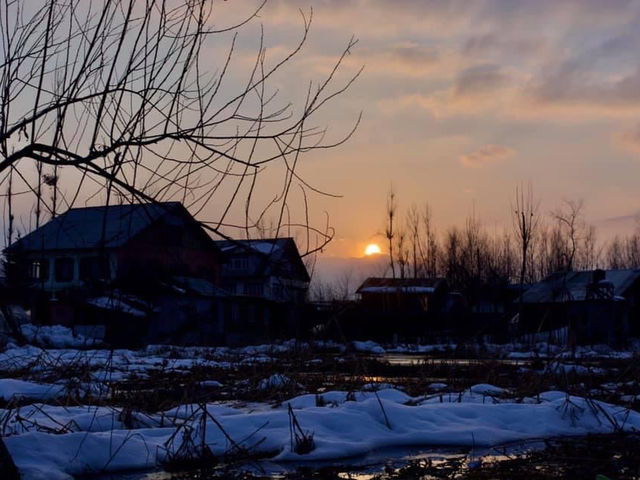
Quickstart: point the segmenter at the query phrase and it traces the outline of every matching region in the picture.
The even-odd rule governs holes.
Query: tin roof
[[[19,249],[25,251],[67,250],[105,248],[116,248],[121,246],[160,218],[170,222],[179,222],[180,210],[186,211],[179,202],[115,205],[79,208],[73,208],[55,218],[12,244],[7,250]]]
[[[552,303],[572,300],[577,301],[585,300],[587,292],[587,286],[593,282],[593,271],[574,271],[570,272],[557,272],[535,284],[525,291],[522,298],[524,303]],[[624,297],[627,291],[640,277],[640,269],[628,269],[624,270],[606,270],[604,280],[613,287],[613,295],[619,297]]]
[[[435,292],[437,288],[446,281],[442,278],[420,278],[416,279],[412,278],[398,279],[388,278],[368,277],[357,290],[356,293],[411,293],[419,293],[426,294]]]

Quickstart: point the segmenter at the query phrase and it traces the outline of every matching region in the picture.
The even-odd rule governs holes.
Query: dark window
[[[258,296],[262,296],[263,294],[263,285],[260,283],[247,283],[244,287],[244,293],[247,295]]]
[[[232,261],[232,269],[235,270],[247,270],[248,268],[248,258],[234,258]]]
[[[222,284],[222,289],[231,294],[235,294],[236,292],[236,286],[234,282],[226,282]]]
[[[74,274],[74,258],[65,257],[63,258],[57,258],[55,261],[55,280],[58,282],[69,282],[73,280]]]
[[[85,257],[80,259],[79,267],[80,279],[84,281],[91,280],[106,279],[109,275],[109,268],[108,261],[105,257],[95,256],[90,257]]]
[[[31,265],[31,270],[30,274],[32,279],[46,281],[49,277],[49,259],[40,259],[38,260],[34,260]]]

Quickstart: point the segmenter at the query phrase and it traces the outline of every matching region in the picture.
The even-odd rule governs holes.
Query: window
[[[31,267],[30,275],[32,279],[46,281],[49,277],[49,259],[39,259],[32,262]]]
[[[222,289],[231,294],[235,294],[236,292],[236,284],[233,282],[226,282],[222,284]]]
[[[232,261],[232,269],[235,270],[247,270],[248,268],[248,258],[234,258]]]
[[[105,257],[95,256],[90,257],[84,257],[80,259],[79,269],[80,279],[84,281],[91,280],[105,279],[109,277],[109,266],[108,261]]]
[[[73,280],[74,276],[74,259],[69,257],[64,257],[55,259],[55,280],[58,282],[69,282]]]
[[[264,295],[263,294],[263,285],[260,283],[247,283],[244,287],[244,291],[245,295],[260,296]]]

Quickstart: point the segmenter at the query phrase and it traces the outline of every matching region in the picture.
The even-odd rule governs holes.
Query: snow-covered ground
[[[151,414],[132,413],[120,408],[87,406],[65,407],[35,404],[17,410],[1,411],[6,446],[25,479],[71,480],[71,475],[134,469],[148,469],[178,458],[198,453],[203,433],[206,447],[215,455],[239,453],[264,454],[278,461],[325,460],[360,455],[375,449],[417,445],[452,446],[491,446],[519,440],[640,429],[640,414],[630,410],[557,392],[549,392],[517,401],[502,396],[505,390],[489,385],[479,385],[463,392],[412,397],[396,389],[350,393],[337,391],[295,397],[279,405],[255,404],[241,409],[224,403],[201,405],[182,405],[168,411]],[[313,450],[303,455],[296,453],[295,439],[292,450],[289,405],[303,431],[313,439]]]
[[[335,459],[365,454],[371,450],[410,446],[490,446],[529,439],[640,429],[640,413],[627,408],[640,397],[636,380],[610,382],[611,369],[581,364],[579,359],[625,362],[638,354],[633,351],[619,352],[603,347],[583,347],[572,353],[546,344],[535,345],[479,346],[469,354],[525,362],[546,357],[543,367],[527,366],[527,373],[565,378],[569,374],[596,376],[601,380],[591,388],[580,384],[579,396],[553,390],[525,397],[507,385],[497,386],[482,382],[465,388],[434,380],[422,384],[423,391],[407,393],[389,377],[353,383],[350,390],[303,386],[300,372],[328,361],[339,365],[348,357],[383,360],[391,355],[457,355],[460,350],[457,345],[385,346],[369,341],[343,345],[332,342],[299,343],[294,341],[240,348],[152,346],[137,350],[99,348],[62,326],[38,328],[23,324],[23,332],[34,345],[9,345],[0,356],[0,435],[25,479],[69,480],[74,475],[122,470],[155,468],[172,461],[187,460],[202,454],[203,437],[206,450],[216,455],[262,455],[283,462]],[[137,389],[154,389],[159,374],[180,386],[190,382],[208,391],[226,390],[221,400],[190,405],[172,399],[168,407],[136,408],[126,404],[113,392],[124,385]],[[251,384],[257,396],[239,402],[234,393]],[[309,452],[297,453],[295,437],[307,436]],[[625,407],[592,399],[609,399],[614,391],[626,394],[618,397]],[[251,381],[236,373],[259,372]],[[292,436],[292,420],[298,424]]]

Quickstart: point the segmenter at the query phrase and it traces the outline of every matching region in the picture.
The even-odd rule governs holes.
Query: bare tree
[[[437,237],[434,225],[433,224],[431,206],[427,203],[425,203],[422,213],[422,221],[425,239],[425,243],[423,255],[423,262],[425,273],[427,277],[435,277],[438,273],[438,263],[439,249]]]
[[[636,232],[628,236],[620,238],[618,235],[607,245],[604,255],[608,267],[614,269],[628,269],[640,267],[640,233]]]
[[[512,216],[514,231],[520,247],[520,273],[519,277],[520,293],[520,306],[522,309],[522,296],[524,292],[524,286],[532,244],[538,229],[540,219],[538,212],[539,202],[535,201],[530,183],[525,192],[522,186],[516,188],[514,202],[512,205]]]
[[[602,252],[602,248],[597,241],[596,227],[593,225],[584,225],[580,248],[578,251],[576,264],[578,269],[585,270],[592,270],[598,267]]]
[[[407,213],[406,224],[410,237],[410,241],[412,268],[412,275],[414,279],[419,277],[420,264],[419,259],[421,255],[420,228],[420,214],[416,205],[417,204],[412,204]]]
[[[463,262],[461,256],[462,236],[457,227],[453,226],[446,233],[443,244],[442,251],[444,263],[444,272],[446,277],[451,283],[454,288],[458,288],[463,284],[462,265]]]
[[[553,212],[552,215],[558,225],[559,230],[562,235],[562,240],[567,246],[565,255],[564,269],[571,272],[574,268],[574,262],[580,245],[581,235],[584,229],[583,212],[584,205],[582,200],[564,200],[562,206]]]
[[[292,200],[292,185],[322,193],[299,176],[300,155],[314,149],[332,147],[348,139],[352,131],[332,140],[326,137],[326,129],[313,124],[329,102],[349,88],[359,73],[339,79],[339,67],[357,41],[351,39],[326,78],[308,85],[301,104],[294,105],[270,85],[300,52],[306,41],[312,15],[302,14],[300,40],[280,58],[268,62],[262,33],[258,33],[256,52],[249,64],[236,62],[238,33],[254,22],[261,8],[247,13],[239,23],[221,26],[220,3],[209,0],[104,0],[100,2],[79,2],[71,0],[5,0],[0,7],[0,40],[3,58],[0,67],[0,186],[13,179],[13,188],[33,197],[36,227],[46,213],[53,217],[58,211],[97,196],[108,205],[113,198],[129,201],[181,201],[198,217],[207,205],[216,204],[216,215],[202,225],[221,236],[233,229],[251,230],[267,216],[275,217],[277,234],[292,228],[303,228],[322,240],[306,242],[306,253],[320,249],[332,238],[332,230],[309,227],[308,211],[299,199]],[[284,180],[266,205],[257,203],[256,193],[268,168],[279,164]],[[43,183],[53,191],[50,198],[43,196]],[[298,219],[291,210],[297,205]],[[234,219],[234,208],[242,220]]]
[[[396,250],[396,258],[399,269],[400,277],[401,279],[405,279],[407,277],[408,267],[410,263],[409,255],[410,256],[406,239],[406,234],[404,230],[400,230],[395,237],[397,238],[395,252]]]
[[[396,234],[394,229],[397,210],[397,204],[393,187],[390,187],[387,195],[386,210],[386,217],[385,236],[388,242],[389,252],[389,262],[392,273],[392,277],[396,278],[394,251],[394,239]]]

